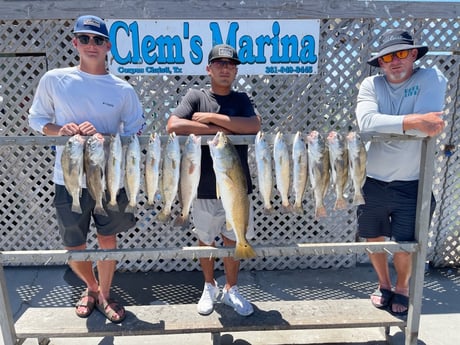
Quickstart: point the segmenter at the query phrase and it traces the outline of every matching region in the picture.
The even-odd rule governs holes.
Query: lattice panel
[[[403,27],[416,32],[416,39],[434,47],[431,54],[422,60],[425,66],[438,66],[450,81],[446,102],[446,119],[449,125],[444,134],[439,137],[434,192],[439,204],[433,220],[429,256],[438,265],[459,265],[459,204],[457,199],[460,176],[458,166],[458,145],[455,141],[459,133],[456,115],[459,103],[459,56],[445,54],[458,49],[459,22],[455,20],[413,19],[328,19],[321,22],[318,74],[295,76],[243,75],[236,77],[235,86],[251,95],[263,119],[262,128],[269,133],[319,130],[324,133],[333,130],[345,132],[355,128],[354,112],[359,83],[368,75],[375,73],[365,62],[371,52],[376,50],[371,43],[382,31],[392,27]],[[54,152],[53,147],[20,146],[0,146],[0,202],[1,250],[45,249],[60,249],[61,245],[54,217],[52,175]],[[34,53],[30,56],[0,57],[0,91],[1,111],[0,136],[33,135],[27,125],[27,112],[40,76],[48,69],[78,64],[78,58],[70,42],[73,20],[0,21],[0,53]],[[254,192],[252,196],[255,213],[256,236],[251,242],[255,244],[290,244],[312,242],[354,242],[356,235],[355,208],[351,206],[352,191],[347,189],[349,206],[346,210],[333,211],[334,195],[330,188],[326,200],[328,218],[315,220],[312,191],[308,189],[304,202],[304,215],[284,214],[279,213],[281,203],[279,193],[274,189],[273,197],[274,214],[264,215],[257,184],[253,147],[250,147],[249,157],[253,175]],[[166,121],[189,87],[209,88],[207,75],[199,76],[130,76],[126,78],[135,88],[143,105],[147,121],[147,130],[165,134]],[[156,223],[155,216],[162,208],[159,200],[152,209],[146,208],[146,195],[140,191],[136,227],[128,232],[119,236],[119,246],[123,248],[171,248],[195,245],[197,240],[191,228],[174,228],[171,223]],[[354,265],[357,259],[355,255],[286,256],[281,253],[276,257],[263,257],[241,261],[242,270],[348,267]],[[176,271],[199,269],[198,260],[146,260],[119,262],[118,270],[145,271],[151,270]],[[180,204],[175,202],[172,212],[175,217],[180,211]],[[95,235],[89,241],[89,248],[96,247]],[[446,147],[452,147],[453,155],[444,155]],[[223,269],[222,261],[217,259],[217,269]]]

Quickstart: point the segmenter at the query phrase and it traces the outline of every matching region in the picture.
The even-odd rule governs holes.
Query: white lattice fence
[[[324,133],[334,129],[343,132],[355,129],[354,110],[359,83],[368,75],[374,73],[365,62],[373,49],[371,44],[381,31],[390,27],[403,26],[416,32],[416,40],[432,46],[434,51],[449,52],[458,50],[459,22],[454,20],[414,19],[385,20],[373,19],[329,19],[321,21],[319,74],[296,76],[240,75],[234,84],[238,89],[246,91],[252,96],[263,119],[263,130],[269,133],[319,130]],[[52,204],[55,190],[51,182],[54,148],[30,145],[21,146],[13,145],[0,146],[0,204],[0,250],[49,249],[61,249]],[[67,20],[42,20],[0,21],[1,136],[33,135],[27,124],[27,111],[40,76],[48,69],[77,64],[76,55],[70,44],[73,19]],[[459,220],[457,196],[459,182],[457,145],[455,141],[459,130],[456,115],[459,102],[459,55],[435,54],[423,59],[423,65],[437,65],[450,80],[446,103],[448,128],[438,141],[439,149],[437,157],[434,189],[439,205],[435,216],[429,255],[438,266],[459,264],[458,237]],[[304,203],[305,215],[281,214],[279,194],[274,192],[274,215],[264,215],[256,184],[253,198],[255,210],[256,237],[253,244],[286,244],[316,242],[354,242],[356,234],[355,208],[351,206],[344,211],[333,211],[334,195],[330,190],[326,202],[329,215],[326,219],[315,220],[312,202],[312,191],[308,190]],[[207,87],[208,79],[204,76],[136,76],[127,78],[137,91],[146,113],[148,129],[164,134],[167,118],[189,87]],[[140,192],[137,227],[120,236],[120,248],[171,248],[195,245],[197,240],[190,229],[173,228],[172,224],[156,223],[154,215],[160,208],[159,202],[153,211],[145,207],[146,196]],[[267,257],[243,261],[242,269],[275,269],[349,267],[356,263],[356,254],[345,255],[291,256]],[[198,270],[198,262],[193,260],[121,261],[118,267],[122,270]],[[250,158],[254,185],[256,182],[253,149],[250,147]],[[445,145],[454,145],[453,155],[449,157],[444,154]],[[179,204],[175,203],[173,214],[179,213]],[[93,236],[89,247],[96,246]]]

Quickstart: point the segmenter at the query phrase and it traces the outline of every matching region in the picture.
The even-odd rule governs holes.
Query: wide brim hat
[[[233,61],[237,64],[241,64],[241,62],[238,57],[238,55],[236,51],[232,46],[225,44],[221,44],[214,46],[211,50],[208,56],[208,64],[215,60],[225,58]]]
[[[417,60],[424,56],[428,52],[429,48],[423,45],[415,45],[412,37],[407,31],[398,29],[386,31],[380,38],[379,41],[379,52],[368,60],[367,63],[375,67],[379,67],[378,59],[383,56],[392,53],[403,50],[414,49],[418,50]]]
[[[102,36],[108,39],[109,37],[107,28],[105,22],[100,18],[96,16],[90,15],[81,16],[76,20],[73,31],[74,34],[83,33],[88,33],[97,35]]]

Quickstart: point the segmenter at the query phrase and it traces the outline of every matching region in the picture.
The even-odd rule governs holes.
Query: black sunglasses
[[[89,44],[90,40],[93,39],[95,45],[100,46],[102,46],[107,40],[106,38],[99,36],[94,36],[92,37],[88,35],[76,35],[77,38],[82,45],[86,45]]]

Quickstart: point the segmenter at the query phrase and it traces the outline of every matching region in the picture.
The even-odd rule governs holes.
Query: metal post
[[[1,334],[3,338],[3,345],[12,345],[16,344],[16,335],[14,327],[14,323],[8,296],[8,291],[6,285],[4,271],[2,262],[0,262],[0,310],[3,316],[0,318]]]
[[[405,345],[416,345],[418,337],[422,302],[426,255],[428,242],[428,232],[430,224],[430,209],[432,188],[432,184],[434,169],[435,147],[435,138],[427,138],[422,141],[422,146],[420,166],[420,175],[418,189],[418,193],[415,228],[415,239],[419,246],[418,250],[413,253],[412,264],[412,272],[410,286],[409,306],[406,330]]]

